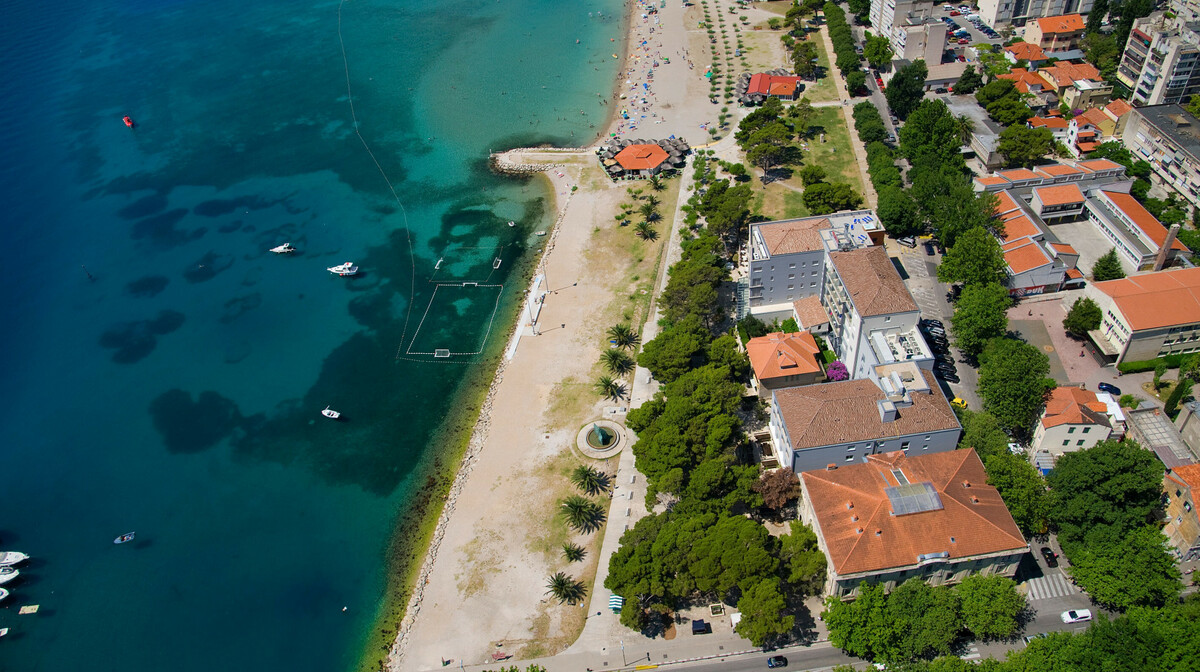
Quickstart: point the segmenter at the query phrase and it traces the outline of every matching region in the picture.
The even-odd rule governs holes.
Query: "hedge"
[[[1165,362],[1169,369],[1178,369],[1186,358],[1193,356],[1190,354],[1174,354],[1150,360],[1123,362],[1117,365],[1117,369],[1122,373],[1134,373],[1151,371],[1155,370],[1159,362]]]

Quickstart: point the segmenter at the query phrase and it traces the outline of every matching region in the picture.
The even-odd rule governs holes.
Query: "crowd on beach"
[[[624,70],[621,74],[618,98],[613,102],[620,107],[615,130],[616,135],[632,132],[652,122],[658,124],[665,121],[656,108],[658,100],[653,87],[656,74],[660,69],[667,68],[671,71],[678,71],[686,61],[689,69],[695,69],[685,46],[672,54],[663,54],[663,32],[657,8],[660,3],[656,0],[638,0],[635,6]]]

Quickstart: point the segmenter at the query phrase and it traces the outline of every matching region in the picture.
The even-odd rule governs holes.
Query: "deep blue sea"
[[[603,123],[622,31],[619,0],[370,0],[334,1],[64,0],[58,3],[6,3],[0,31],[0,227],[0,548],[31,554],[0,607],[0,671],[110,670],[339,670],[354,665],[382,607],[386,548],[419,481],[414,468],[438,446],[438,429],[456,418],[451,395],[504,342],[551,209],[546,184],[497,178],[486,171],[487,151],[536,142],[587,144]],[[343,261],[356,261],[364,273],[347,280],[324,270]],[[285,241],[300,249],[290,257],[266,252]],[[341,423],[319,416],[327,405],[345,414]],[[116,546],[113,537],[136,530],[136,541]],[[19,616],[17,607],[34,604],[38,614]]]

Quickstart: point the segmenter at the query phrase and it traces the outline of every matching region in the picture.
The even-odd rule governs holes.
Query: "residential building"
[[[790,333],[776,332],[748,340],[746,347],[754,381],[760,396],[769,397],[771,390],[786,387],[811,384],[824,380],[824,371],[819,359],[820,350],[812,334],[808,332]]]
[[[1074,87],[1077,82],[1090,82],[1097,85],[1104,85],[1104,82],[1097,68],[1087,63],[1075,63],[1064,61],[1060,61],[1038,69],[1037,73],[1048,85],[1047,89],[1053,92],[1059,99],[1063,99],[1068,88]]]
[[[1173,424],[1180,434],[1184,442],[1193,453],[1200,453],[1200,402],[1194,401],[1188,401],[1179,405],[1179,413],[1175,419]]]
[[[897,451],[872,455],[861,463],[801,472],[801,519],[815,531],[819,547],[828,559],[824,594],[849,599],[856,596],[861,583],[880,584],[888,591],[914,577],[935,585],[953,585],[973,574],[1011,576],[1030,549],[995,487],[987,485],[987,473],[974,449],[927,454]]]
[[[803,90],[802,78],[796,76],[767,73],[756,73],[751,76],[745,95],[767,97],[774,97],[789,101],[795,100],[798,92]]]
[[[1053,461],[1065,453],[1085,450],[1109,438],[1113,432],[1113,422],[1109,416],[1109,404],[1099,399],[1095,392],[1076,387],[1057,387],[1051,393],[1030,445],[1032,458],[1042,454],[1049,455]],[[1108,394],[1107,401],[1117,406]],[[1121,414],[1119,406],[1111,410]]]
[[[1090,108],[1102,107],[1108,103],[1111,98],[1113,90],[1112,85],[1102,81],[1096,81],[1088,79],[1078,79],[1062,91],[1061,99],[1063,103],[1073,110],[1082,110],[1086,111]]]
[[[908,363],[880,368],[875,377],[771,390],[769,427],[771,450],[779,465],[800,472],[863,461],[873,454],[895,451],[912,452],[917,455],[955,450],[961,429],[957,419],[932,373]]]
[[[872,0],[869,14],[873,31],[889,39],[896,58],[911,61],[922,59],[929,65],[939,64],[946,45],[947,26],[934,15],[934,10],[942,4],[931,0]]]
[[[1048,116],[1044,117],[1033,117],[1026,123],[1029,127],[1034,129],[1045,128],[1051,131],[1056,141],[1066,143],[1068,135],[1069,121],[1060,116]]]
[[[1126,417],[1129,437],[1142,447],[1155,453],[1165,467],[1170,469],[1199,462],[1198,457],[1190,448],[1164,411],[1151,402],[1144,401],[1136,408],[1128,410]]]
[[[1117,362],[1149,360],[1171,354],[1186,354],[1200,351],[1200,268],[1182,268],[1133,276],[1117,280],[1098,282],[1089,285],[1088,294],[1102,309],[1101,329],[1091,332],[1090,336],[1103,353]]]
[[[1164,477],[1163,486],[1166,503],[1164,514],[1167,521],[1163,530],[1174,550],[1177,559],[1184,562],[1200,559],[1200,521],[1196,509],[1196,494],[1200,494],[1200,465],[1187,465],[1167,469]]]
[[[1134,108],[1124,100],[1118,99],[1110,102],[1104,107],[1104,112],[1107,117],[1114,122],[1114,129],[1111,135],[1119,137],[1123,135],[1125,129],[1130,118],[1130,113]]]
[[[1189,250],[1129,193],[1125,185],[1114,185],[1111,188],[1091,189],[1086,206],[1088,218],[1116,248],[1118,253],[1133,269],[1142,270],[1153,268],[1161,269]]]
[[[1082,16],[1078,14],[1068,14],[1038,18],[1027,23],[1025,28],[1024,39],[1027,43],[1033,44],[1047,51],[1063,51],[1075,48],[1085,32],[1086,25]]]
[[[1096,150],[1105,140],[1106,135],[1104,128],[1112,129],[1116,126],[1100,109],[1092,108],[1072,118],[1068,124],[1068,129],[1066,145],[1070,153],[1076,158],[1081,158],[1088,153]]]
[[[1131,101],[1145,106],[1187,102],[1191,96],[1200,92],[1200,25],[1189,19],[1173,16],[1160,10],[1134,22],[1117,69],[1117,79],[1131,91]]]
[[[1031,20],[1043,17],[1052,17],[1073,14],[1085,14],[1090,12],[1095,0],[978,0],[978,13],[985,23],[998,29],[1004,26],[1028,26]]]
[[[1128,120],[1121,140],[1137,157],[1150,163],[1157,181],[1175,191],[1194,207],[1200,207],[1200,121],[1178,104],[1133,108],[1126,116]]]
[[[1027,42],[1018,42],[1005,47],[1003,51],[1007,60],[1014,64],[1024,60],[1030,67],[1035,69],[1043,64],[1048,58],[1043,49],[1035,43]]]

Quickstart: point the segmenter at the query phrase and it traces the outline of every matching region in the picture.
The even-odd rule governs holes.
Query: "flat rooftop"
[[[1169,104],[1135,108],[1134,113],[1140,115],[1153,127],[1190,155],[1192,161],[1200,160],[1200,120],[1186,111],[1183,107],[1177,104]]]

